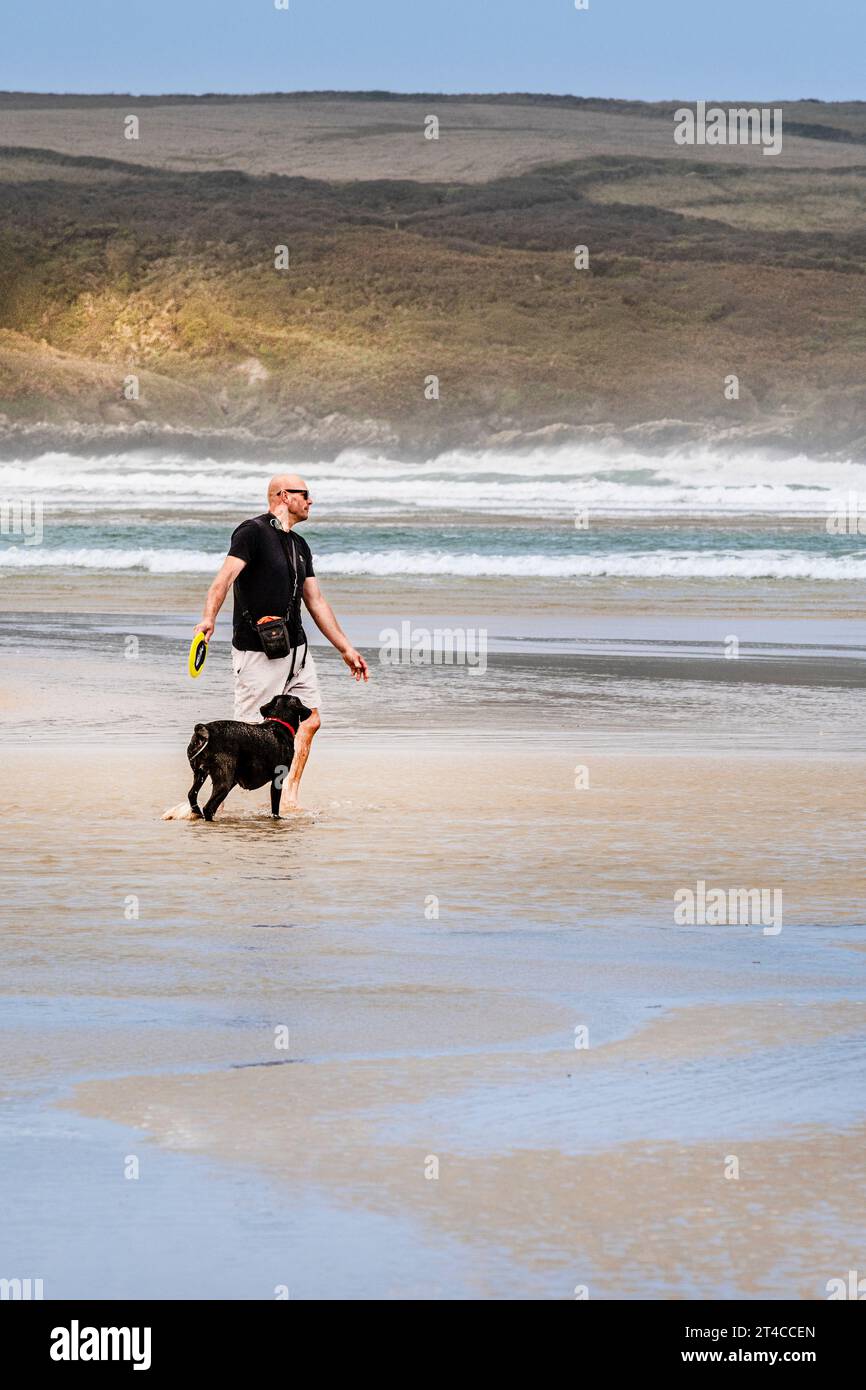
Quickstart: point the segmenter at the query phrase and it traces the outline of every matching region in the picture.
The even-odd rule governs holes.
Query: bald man
[[[260,708],[279,692],[294,695],[313,711],[296,732],[292,764],[284,788],[283,806],[297,811],[299,786],[314,735],[321,726],[321,698],[315,664],[309,652],[301,621],[301,599],[320,631],[340,653],[356,681],[369,679],[367,663],[350,643],[324,596],[314,575],[312,553],[306,541],[292,532],[295,525],[308,519],[312,501],[304,480],[294,474],[274,476],[268,486],[268,512],[241,523],[233,533],[227,557],[208,592],[202,622],[194,629],[210,641],[217,617],[230,587],[234,585],[232,660],[235,684],[234,718],[245,722],[262,723]],[[264,615],[286,618],[290,651],[286,657],[270,658],[264,651],[254,624]]]

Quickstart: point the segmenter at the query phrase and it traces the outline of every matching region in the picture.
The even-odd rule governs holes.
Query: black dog
[[[194,778],[188,797],[193,813],[210,822],[232,788],[237,784],[246,789],[254,789],[271,782],[271,814],[278,819],[283,782],[293,759],[295,734],[299,724],[310,716],[311,711],[294,696],[279,694],[259,709],[267,722],[258,724],[224,720],[196,724],[187,751]],[[212,782],[211,795],[202,812],[197,800],[198,792],[209,775]]]

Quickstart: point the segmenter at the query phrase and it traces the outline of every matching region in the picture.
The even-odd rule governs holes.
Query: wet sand
[[[539,1139],[528,1125],[518,1142],[484,1136],[485,1112],[520,1111],[526,1095],[545,1095],[549,1133],[554,1117],[562,1137],[582,1111],[586,1090],[616,1087],[635,1073],[666,1102],[703,1077],[693,1058],[703,1029],[716,1023],[697,1015],[672,1017],[634,1037],[618,1058],[615,1048],[530,1058],[523,1052],[465,1058],[248,1067],[240,1071],[166,1081],[150,1078],[80,1087],[73,1101],[85,1114],[124,1121],[171,1150],[214,1154],[227,1163],[253,1164],[292,1195],[311,1191],[391,1217],[408,1216],[422,1229],[422,1244],[451,1239],[463,1249],[475,1296],[571,1298],[579,1285],[598,1298],[822,1298],[828,1281],[854,1267],[866,1213],[860,1157],[866,1130],[801,1126],[769,1140],[743,1136],[734,1124],[715,1126],[711,1141],[635,1140],[595,1150]],[[761,1008],[726,1013],[759,1046]],[[764,1085],[784,1074],[778,1058],[784,1045],[776,1035],[762,1069]],[[722,1033],[715,1042],[717,1057],[732,1060],[729,1039]],[[862,1040],[864,1019],[861,1007],[848,1035]],[[291,1266],[290,1282],[304,1292],[304,1270]],[[830,1032],[847,1032],[841,1019]],[[670,1064],[671,1042],[679,1065]]]
[[[864,753],[778,746],[760,754],[669,734],[653,744],[532,722],[479,729],[437,727],[424,707],[398,732],[339,720],[314,750],[304,788],[307,814],[271,822],[263,793],[234,792],[215,825],[159,820],[186,789],[185,736],[170,693],[145,683],[140,738],[115,693],[98,697],[103,659],[93,650],[66,657],[71,721],[109,731],[87,745],[62,735],[28,738],[21,711],[37,692],[39,659],[29,654],[31,684],[7,687],[6,832],[9,854],[3,906],[6,1124],[14,1156],[0,1185],[16,1210],[6,1246],[16,1266],[46,1278],[46,1295],[268,1297],[284,1282],[294,1297],[571,1298],[580,1284],[595,1298],[824,1297],[826,1281],[856,1267],[862,1245],[863,1093],[857,1061],[866,1031],[861,855]],[[782,889],[785,925],[770,937],[757,925],[677,927],[672,894],[696,880]],[[129,1155],[142,1166],[137,1183],[122,1177]],[[588,770],[589,787],[575,789],[575,767]],[[791,693],[770,685],[781,712]]]

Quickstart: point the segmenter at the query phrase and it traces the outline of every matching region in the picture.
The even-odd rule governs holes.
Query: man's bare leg
[[[294,741],[294,756],[284,788],[286,799],[284,803],[287,810],[296,811],[301,809],[298,799],[299,786],[307,760],[313,738],[322,724],[317,710],[315,708],[309,717],[299,725]]]

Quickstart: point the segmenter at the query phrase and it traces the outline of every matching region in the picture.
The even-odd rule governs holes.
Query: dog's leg
[[[281,770],[274,778],[271,783],[270,792],[272,817],[279,818],[281,797],[282,793],[282,781],[284,774]]]
[[[198,793],[207,777],[208,773],[206,769],[199,767],[194,770],[194,779],[193,784],[188,794],[188,798],[189,804],[194,815],[199,818],[203,815],[198,803]]]
[[[209,822],[213,821],[216,812],[231,790],[232,784],[219,782],[212,783],[212,793],[204,808],[203,814],[205,820]]]

